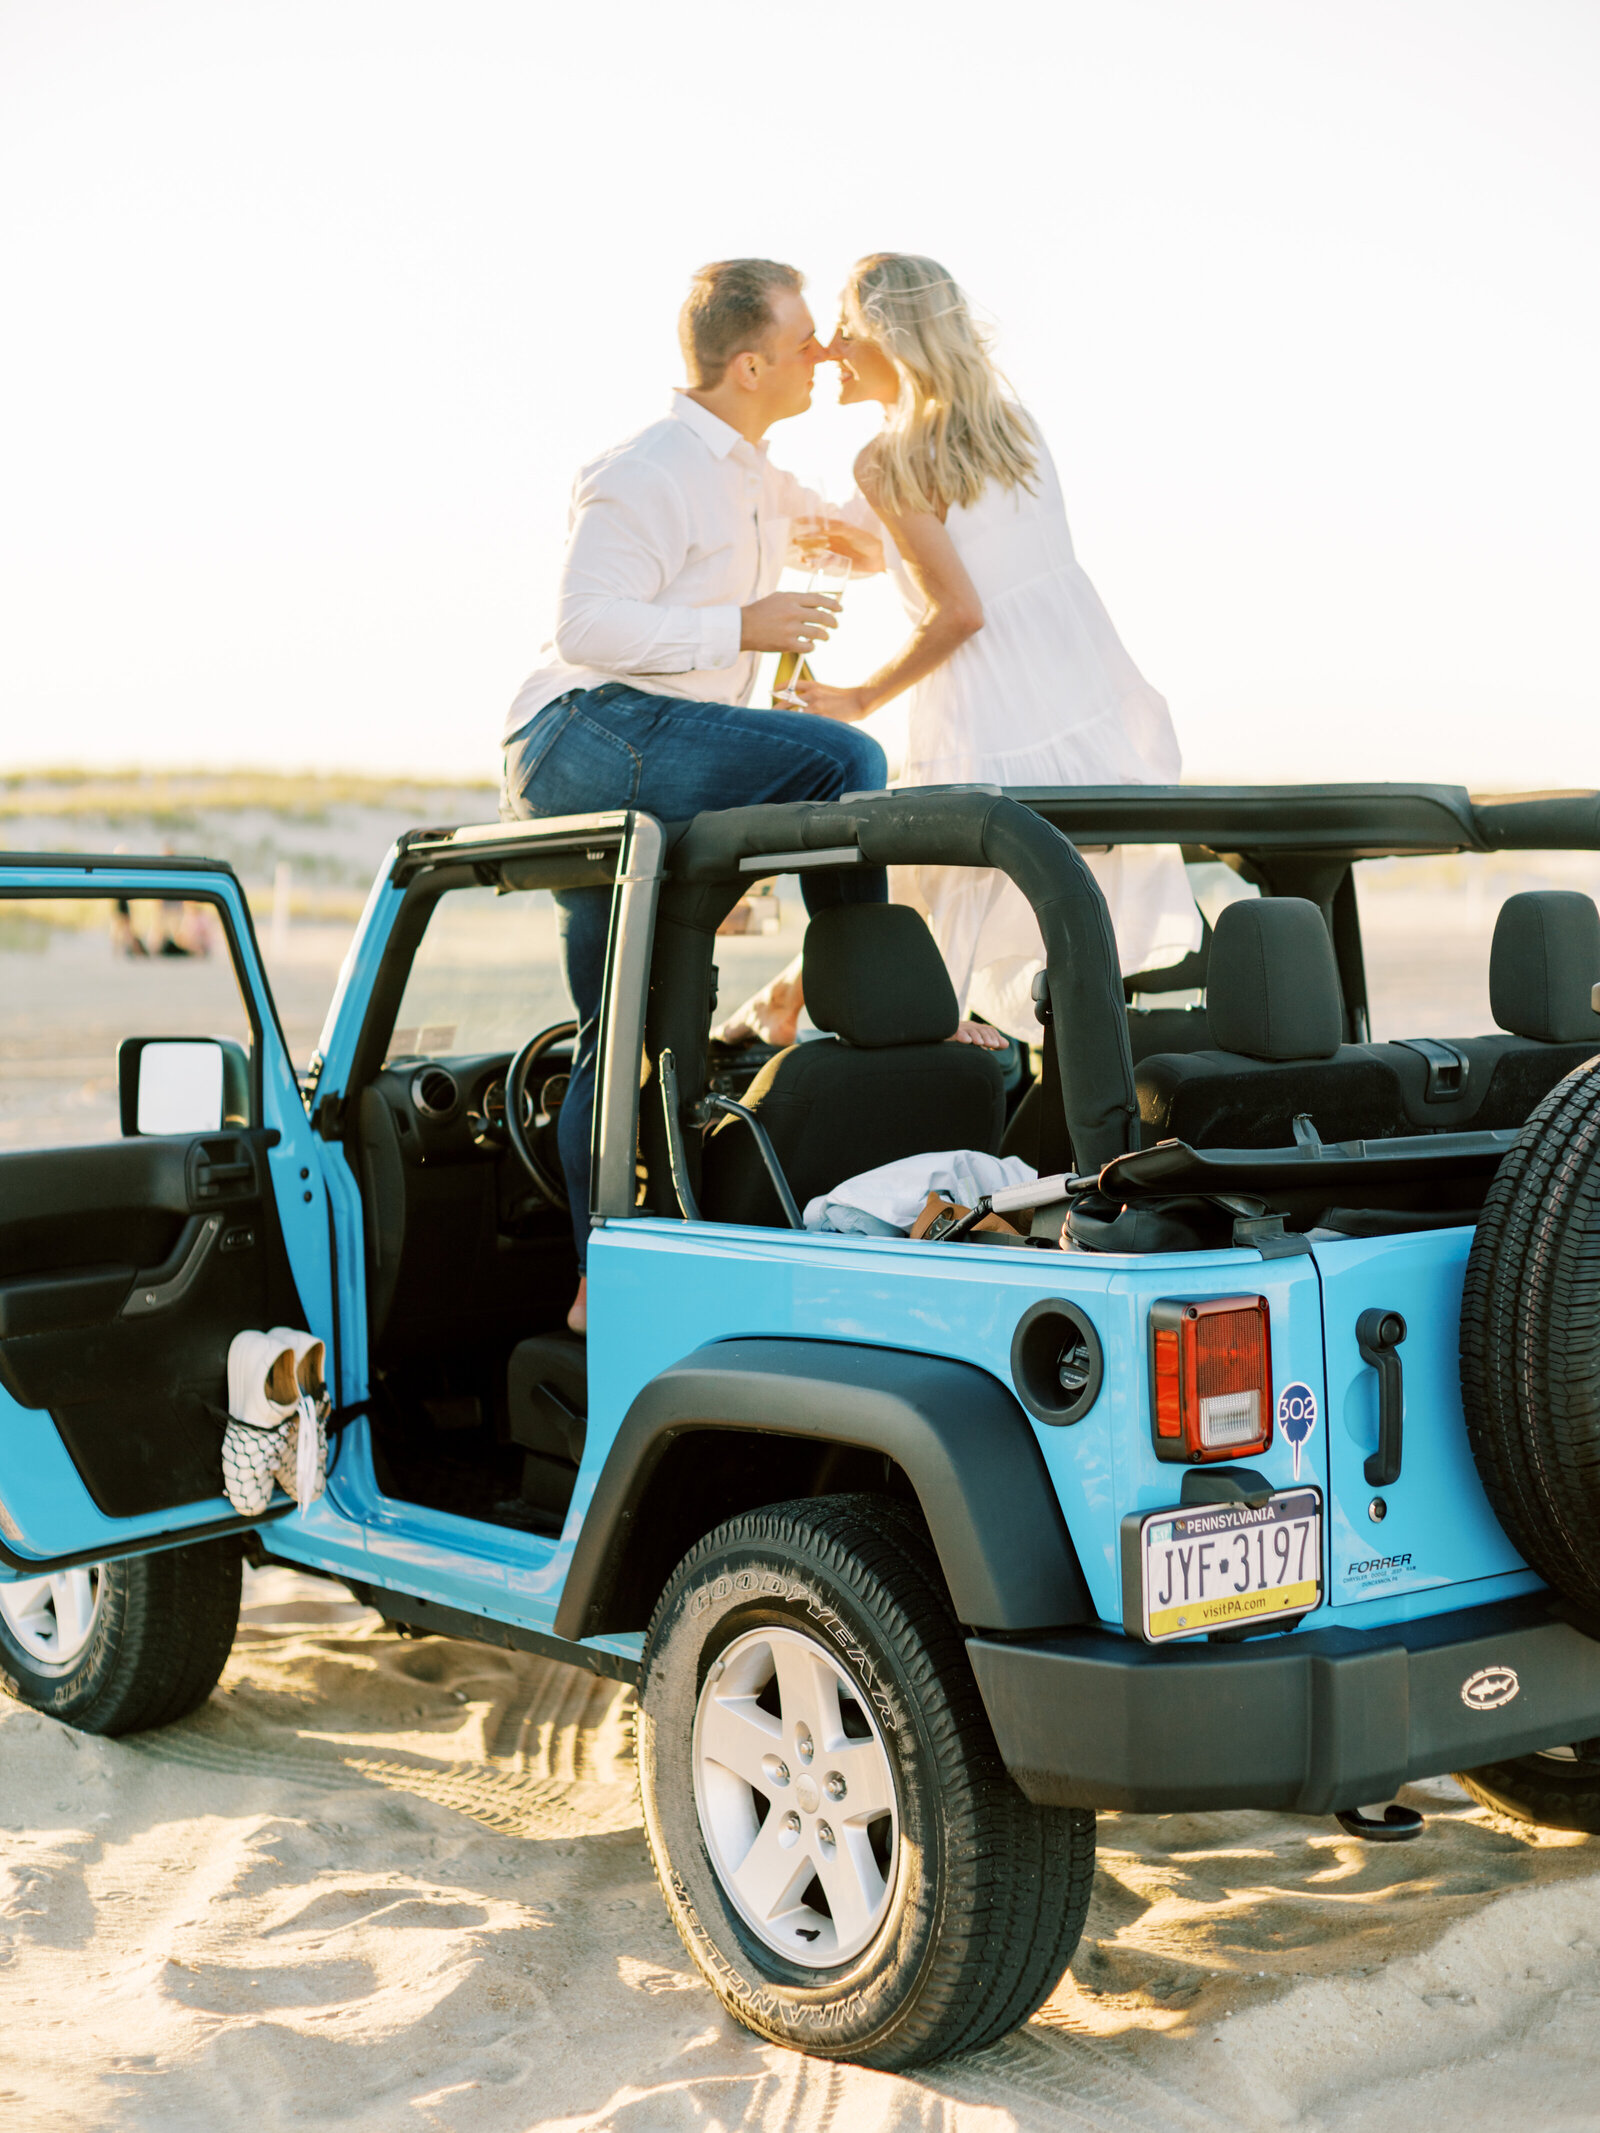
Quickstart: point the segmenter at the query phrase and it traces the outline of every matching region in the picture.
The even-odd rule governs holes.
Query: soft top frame
[[[1354,860],[1422,853],[1550,849],[1600,849],[1600,792],[1588,790],[1474,797],[1462,786],[1426,784],[1328,784],[1268,786],[1122,786],[1010,789],[1010,796],[1035,810],[1077,843],[1179,843],[1238,853],[1294,852]]]

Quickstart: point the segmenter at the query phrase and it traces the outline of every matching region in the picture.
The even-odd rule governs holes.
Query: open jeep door
[[[244,1327],[309,1326],[335,1356],[329,1228],[322,1174],[239,884],[229,868],[215,862],[0,854],[0,1581],[43,1583],[75,1568],[263,1524],[235,1516],[223,1493],[220,1457],[229,1343]],[[264,1519],[294,1510],[280,1495]]]

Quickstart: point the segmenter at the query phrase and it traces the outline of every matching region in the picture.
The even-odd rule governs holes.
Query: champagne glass
[[[809,573],[803,590],[808,593],[816,590],[820,584],[841,589],[853,573],[852,559],[827,546],[827,521],[819,519],[802,518],[795,521],[794,541],[806,556]],[[813,679],[806,654],[792,652],[781,655],[775,681],[773,703],[777,707],[805,710],[805,705],[796,688],[798,681]]]

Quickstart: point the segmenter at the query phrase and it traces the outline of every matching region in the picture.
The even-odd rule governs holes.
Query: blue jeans
[[[846,791],[880,789],[886,783],[886,760],[879,744],[859,729],[807,713],[760,710],[655,695],[620,682],[575,692],[547,706],[506,746],[505,811],[525,819],[636,807],[664,821],[683,821],[702,811],[769,802],[833,799]],[[580,1269],[586,1257],[597,1042],[612,897],[609,889],[586,888],[556,893],[566,975],[579,1023],[571,1082],[559,1115],[559,1144],[570,1196]],[[887,896],[882,869],[833,869],[803,873],[802,894],[808,912],[839,902],[882,902]]]

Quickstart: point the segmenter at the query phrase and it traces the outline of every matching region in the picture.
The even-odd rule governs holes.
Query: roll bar
[[[703,814],[671,836],[661,903],[662,947],[669,960],[695,937],[708,941],[755,875],[810,866],[952,865],[996,868],[1011,879],[1035,911],[1043,940],[1066,1121],[1079,1169],[1092,1169],[1136,1147],[1138,1115],[1119,961],[1110,916],[1100,888],[1074,845],[1037,812],[996,791],[915,788],[822,802],[769,805]],[[650,1047],[675,1042],[686,1102],[700,1094],[689,1082],[688,1062],[703,1050],[704,1034],[665,1012]],[[691,973],[681,970],[655,990],[668,995]]]

